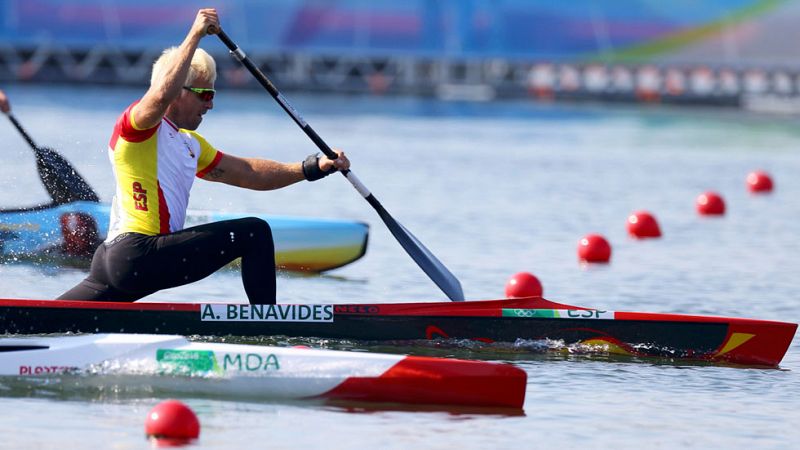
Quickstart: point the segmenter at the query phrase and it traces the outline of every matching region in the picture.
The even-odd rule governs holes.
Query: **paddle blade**
[[[37,147],[35,149],[38,173],[45,188],[55,204],[62,204],[79,201],[99,202],[99,198],[90,186],[62,156],[53,150],[46,148]]]
[[[425,246],[402,225],[393,218],[381,205],[375,208],[379,215],[395,238],[417,264],[429,277],[448,297],[451,301],[464,301],[464,296],[461,284],[458,280]]]

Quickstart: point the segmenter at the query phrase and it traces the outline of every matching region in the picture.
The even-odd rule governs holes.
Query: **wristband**
[[[327,176],[336,171],[336,167],[329,171],[324,171],[319,168],[319,158],[318,154],[312,154],[307,157],[302,163],[303,174],[306,180],[311,181],[315,181],[323,178]]]

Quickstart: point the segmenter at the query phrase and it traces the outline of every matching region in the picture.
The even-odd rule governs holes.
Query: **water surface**
[[[551,300],[603,309],[726,315],[798,322],[797,293],[800,256],[800,136],[792,119],[703,110],[540,105],[523,102],[464,104],[411,99],[289,95],[296,108],[329,144],[347,151],[355,171],[395,218],[408,228],[458,276],[469,299],[500,298],[509,275],[522,270],[537,274]],[[275,447],[490,448],[675,448],[793,448],[800,437],[800,348],[796,338],[779,371],[601,357],[475,352],[459,348],[435,350],[436,354],[514,362],[530,375],[524,417],[435,412],[363,411],[316,405],[229,401],[223,398],[184,398],[199,414],[204,433],[195,448]],[[316,278],[282,274],[278,281],[280,302],[349,303],[447,300],[396,243],[369,205],[339,175],[273,192],[250,192],[198,180],[189,206],[195,208],[333,217],[367,221],[371,226],[370,246],[363,260]],[[143,448],[143,420],[159,398],[117,395],[113,391],[98,395],[7,392],[0,400],[7,413],[0,422],[1,448]],[[116,115],[140,94],[137,90],[64,87],[13,87],[7,89],[17,116],[38,143],[58,149],[79,169],[106,202],[114,188],[105,150]],[[264,92],[222,92],[199,131],[222,150],[239,155],[298,161],[317,149]],[[46,195],[37,178],[32,153],[8,122],[0,121],[5,164],[0,167],[1,206],[22,206],[46,201]],[[53,298],[86,276],[81,270],[24,265],[0,265],[0,291],[3,297]],[[244,301],[238,274],[229,272],[153,296],[154,301]],[[578,239],[592,231],[605,235],[614,246],[611,265],[585,267],[576,262]],[[663,239],[639,242],[625,236],[626,215],[641,208],[651,211],[661,223]],[[701,218],[694,211],[695,196],[712,189],[724,196],[729,211],[724,218]],[[755,196],[745,191],[744,177],[755,168],[769,171],[777,184],[773,195]]]

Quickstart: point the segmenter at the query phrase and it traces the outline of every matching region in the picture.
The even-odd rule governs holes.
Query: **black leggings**
[[[89,276],[73,288],[62,295],[57,299],[132,302],[160,290],[192,283],[208,276],[235,259],[241,257],[241,269],[244,288],[251,304],[276,304],[276,292],[274,246],[271,230],[266,221],[256,218],[243,218],[206,224],[169,234],[152,236],[136,233],[125,233],[99,246],[94,255]]]

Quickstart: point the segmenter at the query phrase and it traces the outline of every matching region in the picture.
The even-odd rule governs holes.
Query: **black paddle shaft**
[[[452,301],[464,301],[464,295],[459,281],[423,244],[389,214],[377,199],[350,170],[341,170],[342,174],[376,211],[396,239],[417,264]],[[332,160],[337,158],[336,154],[298,113],[274,85],[227,35],[224,31],[220,30],[217,35],[239,62],[246,67],[249,71],[280,105],[284,110],[327,157]]]
[[[16,117],[9,113],[7,116],[12,123],[18,131],[28,143],[35,151],[38,147],[30,136],[17,120]]]
[[[266,76],[254,64],[244,53],[227,35],[224,31],[220,30],[218,34],[219,39],[227,46],[235,58],[240,62],[254,75],[257,80],[304,131],[307,135],[330,160],[336,159],[337,155],[327,144],[299,114]],[[345,171],[341,171],[346,175]]]

